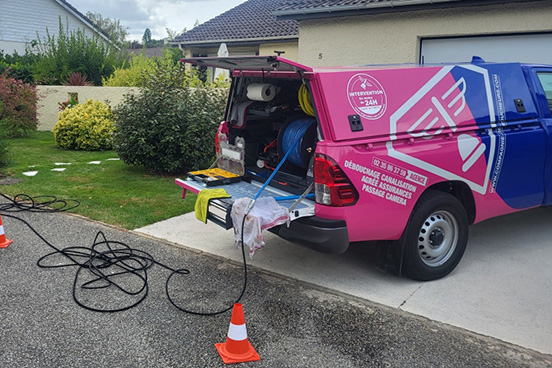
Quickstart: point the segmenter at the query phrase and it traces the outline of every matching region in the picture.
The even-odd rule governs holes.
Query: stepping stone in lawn
[[[20,182],[22,180],[18,179],[12,178],[7,178],[5,179],[0,179],[0,185],[5,185],[16,184]]]
[[[100,161],[92,161],[88,162],[88,164],[99,164],[102,162]]]
[[[26,176],[31,176],[31,177],[36,175],[39,172],[37,171],[29,171],[27,172],[23,172],[22,174]]]

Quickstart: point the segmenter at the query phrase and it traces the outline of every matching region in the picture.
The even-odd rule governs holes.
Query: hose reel
[[[302,117],[300,118],[293,118],[284,124],[279,133],[278,138],[278,148],[279,156],[282,157],[291,149],[292,150],[287,160],[290,163],[305,170],[308,166],[314,153],[316,146],[317,129],[316,128],[316,119],[312,117]],[[294,144],[299,138],[299,143],[295,145]]]

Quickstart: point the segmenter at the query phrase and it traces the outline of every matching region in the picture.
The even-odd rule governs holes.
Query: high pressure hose
[[[52,268],[76,266],[77,269],[73,286],[73,298],[79,306],[92,311],[109,313],[127,310],[141,303],[146,298],[149,289],[146,270],[155,264],[171,271],[165,283],[165,290],[169,302],[179,310],[196,315],[215,315],[223,313],[233,308],[233,304],[218,311],[204,312],[191,310],[178,305],[171,297],[169,283],[174,275],[187,275],[191,272],[185,268],[175,269],[155,260],[150,254],[143,251],[131,248],[124,243],[107,239],[102,231],[98,232],[92,246],[88,247],[77,246],[60,249],[48,241],[26,221],[6,212],[64,212],[77,207],[80,203],[73,201],[60,200],[52,196],[32,197],[22,194],[17,196],[13,199],[0,193],[0,197],[6,199],[9,203],[0,203],[0,210],[4,216],[21,221],[45,243],[53,251],[37,260],[37,266],[44,268]],[[244,267],[244,281],[242,289],[236,299],[238,303],[243,296],[247,285],[247,267],[244,248],[243,231],[245,220],[258,198],[288,158],[295,164],[300,164],[300,143],[307,128],[314,122],[311,118],[295,121],[285,138],[284,156],[274,171],[255,196],[249,206],[242,220],[242,255]],[[137,297],[135,301],[117,308],[99,308],[88,304],[77,297],[77,289],[103,289],[108,286],[113,286],[128,295],[133,295]],[[302,111],[311,116],[315,116],[310,94],[304,84],[299,88],[299,100]],[[138,288],[133,290],[126,289],[114,281],[113,276],[119,277],[124,274],[133,275],[140,280]],[[50,265],[45,259],[60,254],[66,258],[67,262],[60,265]],[[83,284],[78,282],[79,274],[85,270],[91,272],[94,278]],[[117,271],[111,272],[106,271],[111,267],[116,267]]]
[[[311,117],[304,117],[291,122],[285,129],[282,135],[281,144],[283,152],[290,152],[288,161],[299,167],[305,168],[305,164],[304,164],[301,150],[304,136],[310,126],[315,123],[315,119]]]
[[[91,311],[109,313],[124,311],[134,307],[144,301],[149,292],[149,288],[147,271],[155,264],[171,272],[165,282],[165,289],[168,300],[176,308],[186,313],[205,316],[221,314],[232,309],[234,304],[240,301],[245,292],[247,283],[247,268],[244,250],[242,246],[242,255],[244,267],[244,281],[242,289],[235,302],[220,310],[203,312],[182,307],[173,300],[169,287],[170,280],[176,275],[187,275],[191,272],[184,268],[175,269],[156,260],[147,252],[133,248],[122,242],[107,239],[103,231],[98,231],[91,246],[70,246],[62,249],[57,247],[40,234],[30,223],[23,219],[10,213],[26,212],[41,213],[50,213],[65,212],[75,208],[81,203],[73,200],[64,200],[51,196],[45,196],[31,197],[22,193],[13,198],[0,193],[0,198],[7,200],[0,203],[0,212],[2,216],[18,220],[24,224],[52,250],[37,261],[37,266],[43,268],[76,267],[72,293],[74,301],[80,306]],[[99,306],[89,298],[85,300],[79,296],[81,290],[98,291],[104,290],[109,287],[115,288],[125,295],[129,296],[129,300],[123,301],[115,307]],[[131,279],[133,286],[118,280],[124,275]],[[60,257],[65,258],[65,262],[60,262]],[[87,277],[81,277],[86,271]],[[47,260],[56,257],[55,261]]]

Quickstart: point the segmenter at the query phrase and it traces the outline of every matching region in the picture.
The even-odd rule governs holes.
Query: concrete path
[[[463,259],[455,271],[443,279],[431,282],[422,283],[390,275],[377,270],[375,262],[375,250],[368,245],[356,245],[343,255],[325,255],[287,242],[268,232],[264,233],[266,246],[255,254],[249,263],[267,270],[396,308],[484,335],[490,336],[547,354],[552,354],[552,212],[552,208],[540,208],[489,220],[471,227],[468,247]],[[232,230],[227,231],[211,223],[202,224],[191,213],[141,228],[135,231],[173,242],[187,247],[239,261],[242,253],[234,245]]]

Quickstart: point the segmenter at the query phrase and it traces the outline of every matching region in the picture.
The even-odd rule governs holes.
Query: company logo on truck
[[[347,88],[348,94],[348,99],[351,106],[359,115],[367,119],[372,120],[378,119],[385,113],[387,106],[387,96],[381,84],[373,77],[367,74],[356,74],[349,80]]]
[[[444,67],[399,108],[390,118],[390,140],[387,145],[389,155],[402,161],[450,180],[462,180],[468,183],[473,190],[482,194],[486,193],[495,150],[495,135],[489,130],[489,140],[486,145],[474,132],[455,134],[463,126],[477,126],[467,101],[469,94],[478,94],[477,102],[483,104],[488,114],[492,126],[494,126],[495,115],[488,72],[484,69],[476,66]],[[397,135],[405,133],[412,138],[420,138],[427,140],[425,147],[431,147],[430,140],[439,145],[438,139],[456,140],[456,150],[436,153],[434,146],[430,151],[416,146],[415,140],[412,145],[397,144]],[[456,70],[456,80],[453,74],[453,68],[461,68]],[[487,150],[490,159],[484,158]]]

